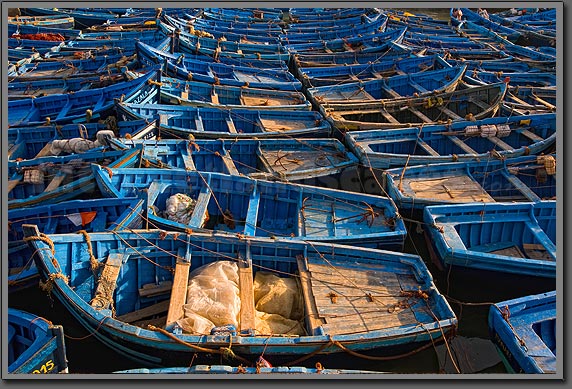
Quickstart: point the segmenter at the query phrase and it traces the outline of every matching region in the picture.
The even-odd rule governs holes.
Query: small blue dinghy
[[[424,214],[424,221],[427,225],[427,231],[439,259],[445,266],[451,265],[492,271],[541,277],[555,278],[557,269],[556,258],[556,201],[542,201],[534,203],[478,203],[433,206],[425,207]]]
[[[404,223],[390,199],[383,197],[298,184],[258,180],[224,174],[173,169],[138,168],[105,169],[94,163],[92,168],[101,192],[106,197],[125,198],[143,196],[147,199],[147,218],[151,227],[182,231],[190,229],[213,230],[235,235],[273,237],[281,237],[288,240],[303,240],[344,243],[391,250],[402,250],[406,234]]]
[[[346,169],[357,167],[358,160],[351,152],[347,151],[341,142],[336,139],[272,139],[196,140],[192,141],[178,140],[144,140],[122,139],[122,146],[143,149],[144,167],[164,167],[222,173],[274,181],[299,181],[319,177],[334,176]]]
[[[49,374],[68,373],[68,368],[63,327],[59,325],[54,325],[42,317],[14,308],[8,308],[7,329],[7,356],[8,374]]]
[[[558,343],[556,323],[557,319],[556,301],[557,297],[556,290],[544,293],[522,297],[496,303],[492,305],[489,312],[488,321],[490,336],[495,345],[506,367],[510,372],[524,374],[557,374],[557,347]],[[564,350],[560,349],[560,354]]]
[[[401,209],[414,209],[421,210],[428,205],[480,202],[534,202],[556,199],[556,155],[522,156],[505,160],[499,159],[492,152],[488,158],[475,161],[441,163],[390,169],[383,171],[382,182],[385,190]]]

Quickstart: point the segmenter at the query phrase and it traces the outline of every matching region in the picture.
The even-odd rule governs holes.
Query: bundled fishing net
[[[166,207],[164,212],[164,216],[168,219],[174,221],[184,224],[188,224],[189,223],[194,209],[196,204],[196,200],[185,194],[181,193],[177,193],[166,200]]]
[[[82,153],[98,147],[109,145],[107,139],[115,136],[112,130],[102,130],[97,133],[95,142],[84,138],[77,138],[58,140],[53,140],[51,144],[50,151],[51,154],[57,156],[63,152],[70,153]]]

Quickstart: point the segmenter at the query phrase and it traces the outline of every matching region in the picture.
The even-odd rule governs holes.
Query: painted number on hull
[[[52,360],[49,360],[38,369],[35,370],[31,373],[36,374],[46,374],[52,370],[53,370],[55,366]]]

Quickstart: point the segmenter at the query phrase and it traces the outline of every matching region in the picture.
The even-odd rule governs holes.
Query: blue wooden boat
[[[14,24],[8,23],[8,36],[11,37],[17,36],[21,34],[47,34],[50,36],[50,34],[61,35],[65,40],[69,40],[77,38],[81,34],[81,30],[68,29],[62,28],[52,27],[48,27],[43,25],[21,24]],[[42,35],[38,37],[43,37]]]
[[[20,309],[8,308],[6,332],[7,370],[9,374],[55,374],[68,372],[68,367],[63,327],[59,325],[54,325],[45,319]]]
[[[387,102],[406,97],[417,97],[452,92],[456,90],[465,73],[466,66],[450,67],[437,70],[422,71],[405,75],[398,75],[372,80],[309,88],[306,90],[311,101],[326,115],[331,110],[357,110],[380,106]]]
[[[107,167],[133,166],[140,156],[140,151],[127,152],[123,151],[97,151],[90,153],[86,153],[80,157],[75,156],[57,157],[46,157],[45,162],[63,161],[59,164],[46,164],[47,174],[38,174],[40,166],[24,166],[29,169],[18,169],[9,177],[7,190],[8,194],[8,210],[50,203],[60,202],[76,198],[81,195],[87,195],[96,191],[96,184],[92,173],[89,164],[98,161],[103,164],[108,157],[112,162]],[[36,164],[39,162],[31,160],[28,164]]]
[[[481,203],[429,206],[424,208],[424,221],[427,226],[427,233],[431,240],[438,258],[445,267],[456,266],[506,273],[552,278],[556,278],[556,201],[542,201],[534,203]]]
[[[82,77],[47,79],[32,80],[20,81],[16,79],[8,84],[8,99],[10,100],[34,97],[34,98],[56,94],[72,93],[84,90],[101,88],[119,82],[124,81],[124,75],[120,74],[102,75],[93,75]]]
[[[221,63],[187,59],[181,56],[163,52],[143,43],[137,42],[137,54],[140,61],[151,66],[161,64],[163,72],[170,76],[184,80],[206,82],[205,83],[235,86],[244,86],[258,88],[297,91],[302,89],[301,82],[294,77],[287,69],[280,68],[274,69],[265,69],[246,66],[238,66]]]
[[[420,47],[435,48],[443,51],[451,48],[463,50],[480,50],[487,49],[487,46],[478,41],[472,41],[464,37],[454,36],[450,37],[446,36],[436,36],[425,34],[407,32],[403,39],[403,44]]]
[[[46,235],[54,250],[53,254],[35,226],[25,226],[24,231],[29,243],[36,252],[35,260],[43,279],[52,278],[53,293],[79,322],[101,342],[141,364],[159,367],[180,366],[180,361],[192,359],[197,364],[223,353],[237,363],[251,367],[260,355],[274,366],[290,364],[302,356],[350,352],[354,355],[380,355],[384,358],[416,350],[450,335],[457,325],[457,319],[447,302],[434,285],[431,275],[420,257],[408,254],[338,245],[277,239],[247,238],[218,234],[186,233],[157,230],[89,234],[90,251],[84,236],[77,234]],[[241,287],[235,289],[243,302],[237,319],[223,318],[199,331],[185,332],[183,305],[186,301],[188,272],[208,264],[236,268]],[[305,331],[296,336],[293,325],[281,330],[264,329],[254,323],[255,315],[253,278],[259,279],[266,271],[266,276],[278,275],[286,283],[291,276],[301,279],[303,316],[290,316]],[[100,262],[101,277],[94,275],[89,260],[90,254]],[[232,320],[238,323],[221,328]]]
[[[377,129],[389,129],[413,127],[419,125],[445,123],[449,121],[477,120],[493,116],[499,109],[507,90],[507,86],[505,82],[466,88],[444,93],[415,97],[403,97],[381,101],[364,108],[353,109],[351,104],[335,107],[329,106],[327,118],[335,128],[342,132],[354,130]]]
[[[12,38],[8,38],[8,47],[14,49],[19,49],[32,50],[44,55],[49,52],[53,51],[57,51],[64,43],[63,41],[48,41],[28,39]]]
[[[282,19],[282,11],[267,8],[263,9],[248,9],[226,8],[204,8],[202,14],[204,18],[216,20],[231,21],[265,23],[279,23]]]
[[[402,250],[406,234],[405,226],[394,205],[388,198],[297,184],[259,180],[216,173],[189,171],[181,169],[128,168],[107,170],[94,163],[92,168],[101,193],[107,197],[131,197],[144,196],[148,202],[147,219],[152,227],[183,231],[190,229],[214,230],[234,235],[265,237],[278,237],[294,241],[302,240],[344,243],[383,249]],[[170,203],[176,205],[180,203],[189,205],[182,214],[171,213]]]
[[[480,80],[485,83],[494,83],[502,81],[508,77],[508,81],[509,87],[519,86],[532,86],[536,87],[549,86],[556,86],[556,77],[555,73],[545,72],[504,72],[482,71],[474,70],[476,71],[470,72],[471,77]]]
[[[8,25],[25,26],[46,27],[50,28],[63,29],[72,29],[74,25],[74,18],[70,16],[53,15],[33,16],[23,16],[8,16]]]
[[[29,287],[38,286],[39,274],[33,260],[33,254],[28,245],[23,239],[22,224],[35,224],[44,233],[78,233],[82,230],[88,232],[96,232],[118,230],[130,228],[142,228],[143,200],[135,199],[107,199],[94,199],[72,200],[54,204],[48,204],[9,210],[8,215],[8,241],[9,245],[8,268],[8,289],[10,293]]]
[[[184,52],[205,54],[214,58],[223,57],[242,58],[289,61],[289,54],[281,44],[251,43],[244,43],[206,37],[200,37],[180,30],[159,20],[158,25],[161,30],[166,36],[175,36],[176,48]]]
[[[488,324],[490,336],[496,347],[508,371],[519,374],[557,374],[557,345],[562,343],[558,341],[556,325],[557,320],[556,299],[556,290],[545,293],[521,297],[496,303],[489,308]]]
[[[528,111],[531,112],[556,112],[557,86],[540,87],[528,86],[516,86],[518,87],[511,88],[503,105],[507,107],[506,111],[510,114],[510,112],[515,112],[519,114],[523,114]]]
[[[163,19],[170,25],[182,31],[188,32],[193,35],[205,36],[219,40],[223,40],[246,43],[256,43],[280,45],[280,31],[270,31],[258,29],[251,29],[247,27],[243,29],[239,30],[235,27],[217,26],[205,26],[197,25],[192,21],[178,17],[172,17],[166,14]]]
[[[140,119],[155,120],[157,124],[157,135],[163,137],[187,138],[191,135],[199,139],[204,138],[273,138],[286,136],[291,137],[317,137],[328,136],[331,132],[330,124],[316,111],[292,111],[233,109],[225,110],[217,108],[209,108],[159,104],[139,104],[118,102],[116,106],[118,117],[122,120]]]
[[[137,16],[127,16],[106,12],[100,12],[88,10],[81,10],[61,8],[56,9],[50,8],[20,8],[21,12],[26,15],[38,16],[43,15],[56,15],[73,17],[74,21],[74,27],[78,29],[83,29],[95,25],[99,25],[111,20],[117,23],[142,23],[155,20],[155,15]]]
[[[32,127],[18,127],[7,129],[13,140],[10,144],[8,151],[8,161],[14,161],[33,160],[47,156],[56,155],[51,153],[51,141],[58,139],[64,139],[81,138],[95,142],[98,131],[104,131],[109,129],[106,124],[100,123],[88,123],[80,125],[74,124],[66,125],[59,128],[55,125]],[[107,144],[106,137],[101,137],[97,144],[93,143],[91,149]],[[90,148],[86,147],[81,151],[88,151]],[[106,133],[101,133],[102,136]]]
[[[260,22],[252,21],[254,22],[229,21],[225,21],[213,19],[207,19],[194,16],[183,13],[182,17],[190,24],[199,29],[209,31],[212,29],[221,31],[226,30],[232,30],[237,33],[258,32],[256,31],[265,32],[273,35],[282,33],[283,29],[279,24],[270,22]]]
[[[553,55],[534,50],[528,47],[521,46],[513,43],[498,34],[470,21],[464,23],[464,28],[476,31],[481,35],[489,38],[504,51],[532,67],[546,71],[554,71],[556,66],[556,57]]]
[[[556,143],[556,115],[552,113],[526,116],[498,117],[472,121],[460,121],[442,125],[434,125],[397,129],[390,129],[348,132],[345,137],[346,143],[364,166],[381,169],[393,167],[440,163],[485,160],[489,158],[493,149],[496,156],[506,159],[532,154],[540,154]]]
[[[317,41],[302,43],[285,44],[284,46],[290,54],[303,53],[321,53],[344,52],[361,52],[365,53],[372,52],[379,52],[386,51],[391,42],[401,42],[407,29],[396,29],[363,36],[358,36],[346,38],[341,38],[322,41]]]
[[[510,42],[516,43],[521,36],[522,35],[519,31],[507,26],[505,26],[490,19],[490,15],[488,19],[484,17],[478,13],[468,8],[461,8],[463,15],[464,19],[465,19],[485,27],[490,31],[494,32],[498,34],[506,37]]]
[[[122,96],[129,97],[138,93],[139,89],[149,81],[156,79],[159,71],[150,69],[147,73],[136,79],[115,84],[105,87],[81,91],[71,94],[52,95],[35,98],[13,100],[8,102],[8,122],[10,126],[34,126],[52,122],[59,124],[88,122],[101,118],[114,107],[114,99]]]
[[[327,67],[341,65],[367,65],[385,61],[396,60],[415,56],[411,50],[402,45],[400,46],[392,46],[383,52],[354,52],[318,53],[297,53],[292,56],[292,61],[296,68],[306,68]]]
[[[191,141],[177,140],[146,140],[122,139],[126,147],[139,148],[143,150],[143,159],[149,163],[149,167],[166,167],[209,172],[216,172],[259,179],[287,181],[300,181],[320,177],[335,176],[346,169],[356,167],[358,162],[357,158],[345,149],[342,143],[335,139],[269,139],[195,140]]]
[[[195,374],[238,375],[242,374],[253,375],[261,375],[265,378],[278,378],[282,376],[286,376],[302,374],[309,376],[309,378],[319,378],[320,375],[333,375],[348,374],[352,375],[373,374],[385,374],[382,372],[364,370],[340,369],[331,369],[323,368],[320,363],[316,368],[310,368],[299,366],[295,366],[289,367],[285,366],[267,367],[245,367],[241,366],[235,367],[227,365],[196,365],[189,367],[145,368],[132,369],[112,372],[114,373],[143,375],[150,374],[177,374],[182,375]],[[252,377],[256,379],[261,377]]]
[[[299,61],[296,70],[298,75],[306,86],[310,88],[331,85],[338,85],[351,82],[366,81],[394,76],[447,68],[451,68],[450,64],[438,55],[413,57],[398,55],[387,55],[388,59],[382,58],[374,63],[366,64],[353,64],[313,67],[303,67]]]
[[[341,19],[342,21],[362,15],[367,16],[379,12],[377,9],[373,8],[290,8],[289,11],[290,19],[293,23],[306,24],[311,24],[317,21],[325,21]]]
[[[136,56],[128,57],[118,54],[106,56],[97,56],[93,58],[58,61],[52,61],[34,62],[30,61],[18,65],[16,70],[13,74],[9,74],[8,81],[14,80],[23,81],[36,80],[50,78],[56,78],[77,77],[99,75],[120,72],[122,68],[128,68],[134,66],[136,60]]]
[[[315,17],[310,18],[306,18],[300,22],[296,22],[296,17],[289,23],[285,29],[288,33],[309,32],[316,32],[327,29],[344,28],[348,28],[346,26],[363,24],[367,20],[366,17],[373,17],[379,13],[375,8],[370,8],[364,11],[357,9],[355,14],[351,15],[347,14],[342,17],[329,17],[316,19]]]
[[[365,36],[379,32],[385,31],[388,19],[386,15],[380,13],[371,17],[365,16],[365,22],[360,24],[353,25],[349,24],[344,28],[342,26],[330,29],[321,29],[314,32],[295,32],[286,30],[285,33],[280,35],[280,38],[284,44],[306,43],[312,40],[320,40],[324,41],[352,37],[360,35]]]
[[[157,47],[142,45],[138,50],[139,57],[142,57],[142,63],[156,63],[163,62],[167,59],[184,68],[186,60],[210,63],[219,63],[227,65],[232,65],[240,67],[246,67],[270,70],[288,70],[287,62],[282,60],[276,60],[244,58],[235,58],[223,56],[216,59],[209,55],[193,53],[179,52],[175,51],[175,47],[172,37],[168,37],[164,42]],[[187,75],[184,79],[188,79]],[[194,66],[190,65],[191,69]]]
[[[51,151],[51,142],[54,140],[60,140],[76,138],[83,138],[87,140],[95,141],[99,131],[106,130],[118,131],[121,134],[136,132],[145,128],[145,122],[139,121],[119,122],[113,125],[111,120],[100,123],[69,124],[61,126],[57,126],[54,124],[35,127],[13,127],[7,129],[8,147],[8,161],[18,161],[43,157],[44,156],[54,155]],[[58,150],[66,154],[63,150]]]
[[[227,110],[231,109],[274,110],[286,111],[295,110],[307,111],[311,110],[311,105],[302,92],[265,89],[224,85],[219,85],[195,81],[184,81],[176,78],[162,77],[160,89],[160,102],[155,89],[153,97],[149,102],[199,107],[207,107]],[[139,76],[134,72],[127,71],[128,76]]]
[[[433,205],[475,202],[536,202],[556,199],[555,155],[541,156],[526,156],[514,158],[504,161],[497,159],[492,153],[490,157],[484,160],[477,161],[445,163],[389,169],[383,172],[382,183],[386,192],[396,203],[400,209],[414,209],[421,210],[424,206]]]

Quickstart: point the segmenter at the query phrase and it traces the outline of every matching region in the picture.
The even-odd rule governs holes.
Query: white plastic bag
[[[240,310],[240,300],[238,284],[238,266],[232,261],[217,261],[195,269],[189,276],[189,280],[186,303],[183,307],[185,313],[183,319],[177,321],[184,331],[189,333],[208,334],[213,327],[231,324],[237,327]]]

